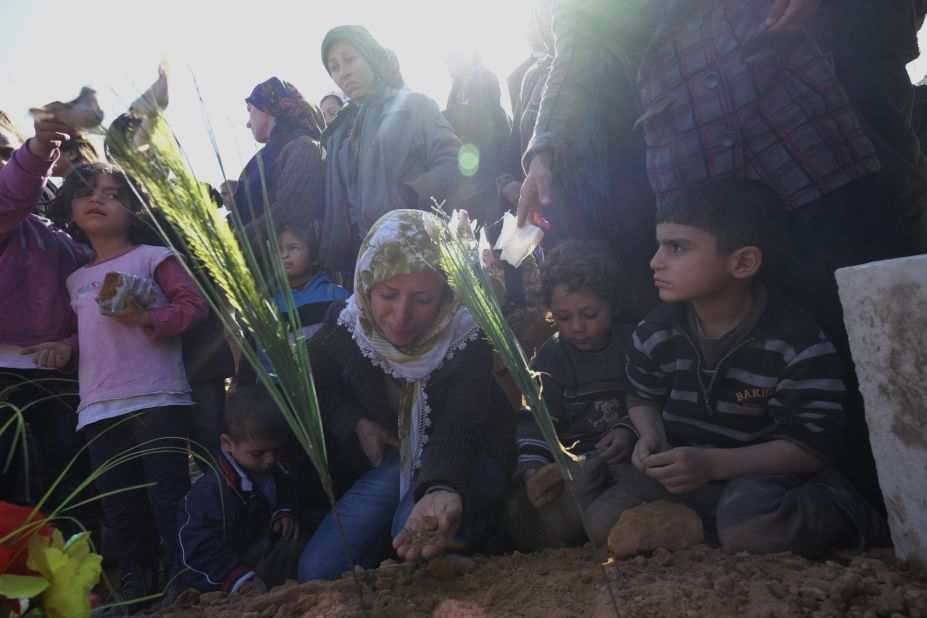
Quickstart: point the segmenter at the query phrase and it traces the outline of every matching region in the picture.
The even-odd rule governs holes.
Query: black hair
[[[129,241],[133,244],[164,245],[152,225],[152,217],[146,209],[145,204],[151,205],[151,200],[143,186],[118,166],[109,163],[97,162],[76,165],[71,173],[65,179],[55,198],[48,207],[47,216],[60,227],[65,228],[79,242],[89,242],[85,233],[73,224],[72,205],[74,199],[88,190],[94,190],[100,176],[111,175],[116,181],[119,187],[117,196],[121,204],[127,209],[131,216]]]
[[[758,180],[747,178],[726,177],[713,179],[686,186],[657,206],[656,222],[686,225],[704,230],[715,238],[719,255],[727,255],[738,249],[748,246],[757,246],[763,254],[764,265],[777,259],[784,238],[785,216],[785,203],[770,186]]]
[[[309,249],[311,263],[316,264],[318,249],[320,242],[319,225],[315,222],[308,224],[302,224],[291,222],[286,222],[278,227],[276,231],[278,240],[283,233],[288,232],[305,243]]]
[[[238,442],[249,439],[265,440],[280,443],[284,442],[290,435],[290,429],[283,415],[264,386],[255,384],[239,387],[229,398],[225,408],[224,431],[233,441]]]
[[[611,304],[613,311],[618,312],[634,305],[636,295],[634,287],[619,265],[610,247],[605,242],[589,240],[569,239],[559,244],[545,254],[540,271],[541,294],[544,305],[550,307],[553,290],[557,285],[563,285],[571,292],[585,291],[594,294]]]

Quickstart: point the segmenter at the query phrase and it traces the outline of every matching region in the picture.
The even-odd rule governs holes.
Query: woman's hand
[[[370,461],[373,467],[378,467],[383,461],[384,457],[385,445],[391,445],[397,448],[400,447],[399,439],[388,431],[380,424],[365,418],[361,418],[355,426],[355,433],[357,434],[360,445],[364,453]]]
[[[544,229],[550,229],[550,223],[544,218],[542,211],[550,205],[550,187],[552,179],[551,164],[551,154],[547,152],[539,152],[532,157],[526,178],[522,184],[517,206],[517,226],[522,227],[527,221]]]
[[[595,445],[594,449],[602,449],[597,457],[610,464],[615,464],[628,459],[631,455],[634,447],[635,437],[633,432],[626,427],[616,427],[610,431],[600,440]]]
[[[30,356],[32,361],[40,368],[55,369],[60,369],[66,366],[70,360],[73,350],[71,346],[62,342],[46,342],[23,348],[20,352],[21,355]]]
[[[462,501],[460,495],[454,491],[438,490],[426,494],[415,504],[406,522],[404,529],[393,539],[393,546],[401,560],[413,561],[420,557],[431,558],[440,554],[459,529],[462,519]],[[427,530],[426,516],[437,520],[437,530]],[[425,532],[425,536],[418,543],[412,537],[416,531]]]
[[[151,322],[147,312],[136,303],[133,297],[130,295],[126,297],[126,305],[118,311],[111,311],[101,308],[101,314],[114,320],[126,326],[139,326],[144,327],[151,326]]]
[[[30,152],[39,158],[44,159],[49,159],[55,149],[60,147],[62,141],[67,141],[76,132],[73,128],[66,124],[54,119],[47,119],[43,120],[36,120],[34,124],[35,132],[35,136],[28,142]]]

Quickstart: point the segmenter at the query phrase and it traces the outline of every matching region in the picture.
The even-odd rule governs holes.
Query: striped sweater
[[[835,349],[812,319],[801,309],[772,291],[768,307],[754,328],[722,358],[713,377],[706,385],[699,378],[702,359],[694,338],[686,330],[686,308],[684,303],[663,304],[654,310],[636,327],[628,353],[627,373],[630,384],[639,396],[661,408],[668,438],[671,444],[726,448],[740,447],[780,439],[788,440],[829,461],[833,461],[841,448],[844,392],[839,360]]]

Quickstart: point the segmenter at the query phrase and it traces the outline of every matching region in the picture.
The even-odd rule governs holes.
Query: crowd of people
[[[337,88],[314,104],[279,76],[258,84],[244,100],[252,136],[262,147],[236,179],[210,191],[229,210],[241,243],[264,242],[270,216],[294,305],[277,289],[271,302],[285,324],[294,306],[308,346],[337,502],[336,518],[318,477],[260,378],[275,372],[264,353],[257,368],[234,355],[218,317],[197,289],[195,261],[168,246],[146,226],[148,193],[115,161],[103,162],[89,140],[57,118],[38,118],[28,139],[0,112],[0,443],[7,464],[0,473],[0,500],[30,504],[76,503],[55,523],[68,532],[85,529],[121,573],[107,616],[142,611],[160,591],[167,606],[181,590],[261,591],[288,580],[335,579],[353,566],[374,567],[390,557],[413,562],[447,553],[530,551],[591,541],[601,546],[624,511],[658,499],[684,503],[700,514],[709,542],[758,553],[790,551],[812,558],[837,545],[856,549],[890,542],[833,272],[843,266],[927,252],[927,164],[911,121],[914,91],[905,73],[927,5],[920,0],[624,0],[539,0],[531,16],[533,53],[508,79],[512,116],[503,111],[500,83],[475,53],[449,57],[453,85],[445,109],[404,83],[398,58],[362,26],[337,26],[321,41],[321,60]],[[549,480],[555,457],[528,410],[498,384],[492,348],[440,266],[436,208],[468,210],[496,239],[504,211],[547,231],[541,248],[519,268],[490,258],[484,267],[499,270],[499,302],[513,327],[531,306],[550,313],[556,333],[530,354],[560,440],[576,455],[569,484]],[[114,307],[100,294],[113,272],[145,291]],[[130,112],[111,124],[108,138],[138,130]],[[93,487],[78,488],[90,469],[103,470]],[[20,415],[27,440],[11,429]],[[142,456],[112,464],[133,448]]]

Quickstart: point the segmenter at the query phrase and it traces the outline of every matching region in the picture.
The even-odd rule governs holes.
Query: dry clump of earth
[[[438,530],[438,519],[432,516],[423,516],[417,528],[405,528],[403,531],[406,543],[415,548],[420,549],[431,544],[441,538],[441,534]]]
[[[872,618],[927,618],[927,572],[893,557],[888,549],[857,553],[836,551],[815,562],[788,553],[758,556],[700,545],[675,551],[659,548],[648,556],[641,555],[625,560],[612,559],[604,564],[590,548],[557,549],[539,553],[470,558],[441,557],[415,567],[387,562],[380,569],[357,570],[369,617],[407,617],[456,618],[502,616],[601,617],[616,616],[642,618],[673,616],[759,618],[790,616]],[[234,615],[246,618],[283,618],[292,616],[353,617],[362,615],[355,584],[349,576],[335,582],[288,583],[262,595],[230,595],[220,592],[183,594],[174,608],[160,612],[160,616],[214,617]],[[613,607],[605,582],[606,575],[615,601]]]

